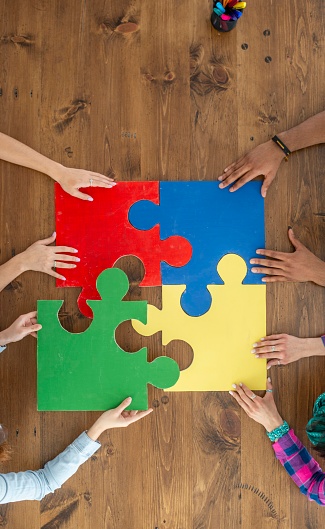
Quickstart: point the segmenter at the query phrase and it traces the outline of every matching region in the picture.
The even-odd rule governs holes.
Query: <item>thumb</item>
[[[73,193],[69,193],[73,196],[82,200],[94,201],[93,200],[93,198],[91,196],[81,192],[78,190],[77,190]]]
[[[28,334],[30,334],[34,332],[36,332],[42,329],[42,325],[40,324],[35,324],[33,325],[32,325],[27,328],[28,332]]]
[[[42,244],[47,245],[51,244],[55,241],[56,237],[56,232],[54,232],[50,237],[43,239],[37,241],[37,244]]]
[[[275,174],[270,174],[265,177],[261,190],[261,194],[263,198],[265,198],[268,190],[275,176]]]
[[[302,244],[295,236],[292,228],[290,227],[289,226],[288,232],[288,236],[290,241],[296,250],[297,249],[300,247],[298,246],[302,246]]]
[[[127,397],[119,406],[117,406],[116,410],[119,414],[123,412],[131,403],[132,402],[132,398],[131,397]]]
[[[267,379],[266,388],[269,390],[273,390],[272,381],[271,383],[271,379],[269,376]]]

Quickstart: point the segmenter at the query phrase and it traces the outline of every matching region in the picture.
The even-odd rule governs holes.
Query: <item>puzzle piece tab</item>
[[[265,245],[264,234],[264,201],[260,194],[261,182],[250,182],[234,193],[219,189],[218,182],[160,182],[159,204],[151,200],[139,201],[130,208],[129,217],[130,223],[140,230],[148,230],[159,223],[162,240],[176,234],[185,238],[190,242],[193,252],[191,260],[179,269],[162,262],[162,285],[187,285],[181,300],[182,309],[191,316],[200,316],[209,310],[211,303],[211,296],[207,285],[223,284],[216,269],[217,264],[225,254],[232,253],[240,255],[249,267],[249,261],[255,254],[256,249]],[[248,271],[244,284],[261,284],[261,276]]]
[[[243,382],[255,390],[265,389],[266,371],[266,361],[258,360],[251,354],[252,344],[266,334],[266,285],[241,285],[248,269],[243,259],[236,255],[228,254],[218,263],[218,271],[225,285],[208,285],[212,300],[210,309],[205,315],[198,317],[191,317],[183,311],[179,301],[186,285],[170,286],[162,285],[162,311],[151,305],[148,306],[148,321],[147,325],[132,321],[133,328],[145,337],[162,330],[162,343],[165,345],[175,339],[185,340],[194,350],[194,358],[192,364],[182,372],[176,385],[168,390],[173,391],[228,391],[233,383]]]
[[[77,248],[80,261],[75,269],[64,269],[64,274],[66,281],[57,280],[57,287],[84,287],[78,299],[79,310],[87,317],[92,317],[92,312],[86,300],[99,299],[96,289],[96,280],[99,274],[105,269],[113,266],[119,258],[128,255],[133,255],[141,259],[145,268],[145,275],[141,283],[142,286],[158,286],[162,284],[161,273],[161,262],[164,261],[175,267],[183,266],[191,259],[192,251],[190,244],[183,238],[178,236],[166,237],[162,241],[160,235],[160,227],[156,225],[146,232],[134,228],[128,221],[128,213],[131,205],[142,199],[158,204],[159,198],[159,182],[120,182],[111,189],[95,188],[88,188],[86,192],[94,198],[94,202],[80,200],[65,193],[60,186],[56,184],[56,215],[57,245],[63,245]]]
[[[115,340],[115,330],[120,323],[133,318],[146,324],[147,310],[147,301],[121,301],[128,290],[129,286],[127,277],[122,270],[112,268],[102,272],[97,281],[97,286],[102,299],[88,302],[94,313],[94,319],[87,331],[77,334],[70,333],[63,329],[58,319],[58,313],[63,301],[38,301],[38,321],[42,326],[42,330],[38,332],[37,359],[38,410],[105,410],[117,406],[127,395],[133,398],[130,409],[148,409],[147,386],[148,382],[160,388],[175,384],[179,376],[179,369],[176,362],[166,357],[158,357],[152,362],[147,362],[147,349],[143,348],[135,353],[127,353],[118,346]]]

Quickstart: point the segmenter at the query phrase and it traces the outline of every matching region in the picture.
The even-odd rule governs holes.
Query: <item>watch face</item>
[[[7,440],[8,436],[8,431],[6,427],[0,424],[0,444],[1,444]]]

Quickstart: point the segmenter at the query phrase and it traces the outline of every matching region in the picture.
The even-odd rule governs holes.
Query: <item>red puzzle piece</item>
[[[65,193],[60,186],[56,183],[56,217],[57,245],[71,246],[77,248],[80,261],[76,268],[58,270],[66,277],[66,281],[57,280],[57,287],[84,287],[78,298],[78,305],[81,312],[88,317],[92,317],[92,312],[85,300],[100,299],[96,289],[96,279],[102,271],[113,266],[120,257],[132,254],[142,260],[145,268],[145,274],[140,286],[158,286],[162,284],[160,264],[163,260],[172,266],[179,267],[184,266],[192,257],[192,248],[190,244],[185,238],[178,236],[172,236],[162,241],[160,237],[160,228],[158,224],[148,231],[137,230],[128,221],[129,208],[136,202],[145,199],[159,205],[159,182],[119,182],[112,189],[96,188],[87,188],[86,193],[95,198],[93,202],[80,200]]]

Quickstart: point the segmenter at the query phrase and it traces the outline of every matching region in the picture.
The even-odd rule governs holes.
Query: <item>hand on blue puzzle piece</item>
[[[132,206],[129,213],[129,222],[138,229],[147,230],[159,223],[161,238],[164,239],[172,235],[180,235],[189,241],[193,250],[192,258],[186,266],[176,268],[162,262],[162,285],[187,285],[181,300],[183,310],[191,316],[201,316],[209,310],[211,303],[211,295],[207,289],[208,285],[223,283],[217,271],[217,264],[224,255],[233,253],[241,256],[247,264],[248,272],[242,284],[262,284],[260,275],[256,275],[250,271],[249,261],[257,249],[265,246],[264,229],[264,201],[260,193],[261,183],[253,180],[235,193],[227,193],[219,188],[218,182],[160,182],[160,201],[159,206],[149,201],[139,201]]]

